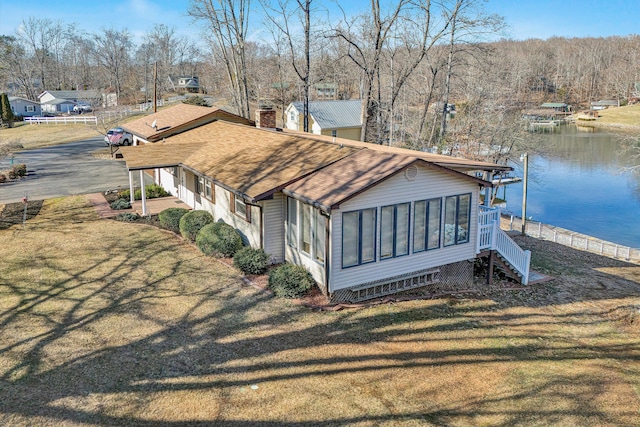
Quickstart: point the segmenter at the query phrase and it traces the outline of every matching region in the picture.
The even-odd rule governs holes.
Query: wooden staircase
[[[478,241],[477,253],[479,254],[484,251],[490,251],[490,272],[495,264],[510,277],[524,285],[528,284],[531,252],[521,248],[503,231],[499,228],[500,214],[499,209],[482,207],[479,214]]]

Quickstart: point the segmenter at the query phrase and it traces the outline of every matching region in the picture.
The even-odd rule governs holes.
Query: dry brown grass
[[[521,243],[548,254],[542,261],[555,275],[571,263],[572,269],[557,280],[522,291],[488,288],[485,296],[474,299],[442,299],[382,305],[366,309],[316,313],[243,284],[235,269],[206,257],[174,235],[149,226],[98,220],[83,197],[49,200],[24,229],[17,225],[0,233],[0,425],[112,426],[245,425],[281,426],[378,425],[437,426],[616,426],[640,424],[640,342],[636,331],[629,329],[629,308],[639,306],[638,267],[575,251],[565,252],[555,244],[528,239]]]
[[[82,124],[73,125],[53,124],[43,124],[39,125],[16,122],[12,128],[8,128],[0,129],[0,142],[17,142],[23,145],[25,149],[30,149],[43,147],[81,140],[96,137],[101,135],[94,127]]]
[[[599,117],[594,124],[598,125],[606,125],[616,127],[632,129],[636,130],[640,129],[640,104],[632,105],[614,108],[609,108],[599,112]]]

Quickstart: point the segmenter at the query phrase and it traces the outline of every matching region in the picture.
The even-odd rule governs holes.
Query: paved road
[[[92,156],[91,152],[106,148],[103,138],[93,138],[87,140],[16,153],[14,162],[27,164],[28,176],[16,181],[0,184],[0,203],[9,203],[21,201],[25,194],[32,200],[39,200],[62,196],[100,192],[110,189],[129,188],[128,174],[124,162],[120,160],[99,159]],[[10,162],[7,158],[0,160],[0,170],[10,169]],[[134,179],[139,177],[135,174]]]

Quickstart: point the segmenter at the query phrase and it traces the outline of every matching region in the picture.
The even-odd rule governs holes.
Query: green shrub
[[[163,189],[160,185],[152,184],[145,186],[145,191],[146,199],[152,199],[161,197],[165,197],[170,194]],[[135,200],[141,200],[142,196],[142,193],[140,189],[136,189],[134,193]]]
[[[25,164],[15,164],[17,165],[13,165],[12,169],[13,173],[17,176],[22,177],[27,175],[27,169]]]
[[[222,222],[218,222],[207,225],[201,229],[196,238],[196,244],[205,255],[210,256],[216,256],[231,257],[243,247],[241,235],[231,226]]]
[[[128,222],[135,222],[139,220],[140,216],[135,213],[125,212],[117,215],[116,219],[117,221]]]
[[[145,191],[146,199],[152,199],[161,197],[165,197],[169,195],[160,185],[154,184],[149,185],[145,186]],[[118,192],[118,198],[130,200],[130,190],[126,189]],[[142,200],[142,193],[140,188],[134,190],[134,200]]]
[[[159,220],[161,227],[176,233],[180,232],[180,219],[190,210],[183,208],[168,208],[159,213]]]
[[[128,209],[131,207],[129,200],[119,198],[110,204],[111,209],[115,210]]]
[[[253,248],[248,246],[239,250],[233,257],[233,264],[245,274],[251,274],[256,275],[265,273],[267,269],[269,258],[268,254],[262,249]]]
[[[121,199],[130,200],[130,190],[126,189],[128,190],[123,190],[118,192],[117,195],[117,197]]]
[[[187,240],[192,242],[195,241],[199,231],[206,225],[212,223],[214,220],[212,216],[209,212],[202,210],[193,210],[183,215],[180,220],[179,225],[179,229],[182,236]]]
[[[315,282],[310,274],[303,266],[287,263],[270,270],[268,278],[268,285],[277,297],[294,298],[302,296],[311,289]]]

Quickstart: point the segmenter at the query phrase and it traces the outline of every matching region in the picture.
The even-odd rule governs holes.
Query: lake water
[[[527,196],[527,216],[533,220],[564,228],[634,248],[640,247],[640,177],[621,171],[626,161],[620,150],[620,135],[568,125],[561,126],[559,132],[536,134],[537,143],[544,154],[529,154],[529,178]],[[507,185],[506,190],[500,189],[498,197],[506,196],[508,210],[517,216],[521,216],[522,198],[522,183]],[[512,164],[517,176],[523,176],[522,163]]]

